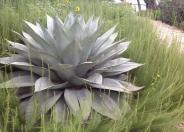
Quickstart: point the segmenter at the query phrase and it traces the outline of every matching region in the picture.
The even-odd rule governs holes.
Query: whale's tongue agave
[[[121,57],[122,53],[127,50],[129,43],[122,40],[114,42],[118,34],[114,32],[116,25],[103,34],[100,34],[100,30],[98,26],[99,18],[95,19],[92,17],[85,23],[83,16],[70,13],[63,22],[57,17],[53,17],[47,16],[47,28],[37,23],[35,24],[25,21],[25,29],[22,34],[16,33],[24,43],[22,45],[21,43],[8,41],[10,50],[15,54],[10,55],[12,56],[0,58],[0,63],[4,65],[10,65],[16,69],[9,73],[9,80],[1,84],[0,83],[0,88],[17,88],[17,95],[20,100],[20,106],[23,117],[28,121],[31,119],[33,114],[39,118],[41,114],[46,114],[51,108],[55,113],[57,122],[63,120],[64,118],[65,111],[69,109],[70,113],[76,116],[82,116],[83,120],[87,120],[92,109],[101,114],[115,120],[121,115],[121,111],[118,105],[118,101],[117,100],[119,93],[131,93],[141,89],[142,87],[135,86],[127,81],[126,73],[142,65],[142,64],[135,63],[126,58]]]

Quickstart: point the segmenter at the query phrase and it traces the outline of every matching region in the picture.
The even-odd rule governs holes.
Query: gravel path
[[[181,50],[184,51],[184,31],[180,30],[175,27],[169,25],[161,22],[162,21],[157,21],[151,20],[151,22],[155,28],[155,29],[157,33],[160,38],[160,39],[165,40],[166,40],[169,45],[174,41],[176,41],[180,43],[181,45]]]

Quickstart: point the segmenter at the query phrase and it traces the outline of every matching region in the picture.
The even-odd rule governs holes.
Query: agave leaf
[[[50,54],[55,56],[59,56],[59,53],[60,49],[59,45],[57,45],[55,40],[52,35],[53,34],[50,34],[48,30],[46,28],[42,27],[41,28],[43,32],[44,39],[49,45],[49,51],[48,49],[49,53]]]
[[[115,30],[115,28],[118,26],[116,25],[111,28],[109,30],[99,37],[99,40],[106,40],[104,39],[109,38],[109,36],[113,34]]]
[[[48,91],[48,90],[46,91],[42,91],[34,94],[30,99],[26,108],[25,113],[25,117],[26,121],[30,121],[32,118],[32,116],[35,116],[37,118],[42,114],[44,114],[54,106],[63,93],[62,91],[50,91],[52,90]]]
[[[71,77],[68,81],[72,84],[76,86],[78,86],[85,85],[91,83],[90,81],[84,78],[79,77],[75,75]]]
[[[103,52],[107,49],[110,47],[108,46],[111,46],[116,38],[118,34],[119,33],[113,33],[102,45],[98,48],[95,54],[97,55]]]
[[[55,65],[51,67],[50,68],[56,71],[59,77],[61,77],[63,79],[69,79],[75,75],[75,67],[71,65],[67,64],[58,64],[56,65]]]
[[[0,58],[0,64],[9,65],[14,62],[23,62],[27,61],[23,56],[14,54],[15,55],[13,55],[10,57],[4,57]]]
[[[41,28],[37,28],[39,27],[27,21],[24,21],[26,26],[26,30],[28,34],[29,33],[36,41],[41,39],[40,38],[41,36],[43,39],[43,32],[39,29]],[[39,36],[39,39],[38,37]]]
[[[84,34],[85,36],[90,35],[94,33],[92,31],[93,29],[91,28],[91,25],[93,25],[93,18],[94,18],[94,16],[91,16],[88,20],[85,26]],[[92,29],[92,30],[91,29]]]
[[[102,85],[94,84],[89,84],[94,87],[92,88],[99,88],[115,91],[129,93],[136,91],[137,91],[143,88],[144,87],[138,87],[133,85],[133,84],[123,81],[117,80],[110,78],[104,78],[103,81]]]
[[[7,78],[9,79],[20,76],[31,75],[29,76],[33,75],[29,72],[27,71],[15,71],[7,73],[6,74]]]
[[[76,18],[74,19],[76,19],[72,26],[71,26],[67,32],[67,33],[71,35],[69,37],[71,38],[69,39],[77,40],[81,39],[83,35],[83,25],[82,27],[78,19]]]
[[[23,115],[24,118],[25,116],[27,107],[28,107],[29,100],[30,98],[26,99],[22,101],[21,101],[19,106],[21,115]]]
[[[120,74],[120,75],[111,76],[110,78],[121,81],[126,81],[128,78],[128,76],[124,74]],[[105,76],[103,77],[107,77],[109,76]]]
[[[31,87],[28,87],[24,88],[26,87],[22,87],[18,89],[16,89],[16,94],[19,99],[20,101],[21,99],[21,101],[30,97],[33,95],[33,91]]]
[[[54,23],[53,27],[54,25],[53,29],[53,33],[52,34],[53,38],[55,41],[54,45],[55,45],[57,53],[58,53],[60,60],[62,56],[62,51],[66,49],[65,48],[70,44],[70,39],[68,38],[68,34],[67,34],[65,29],[63,25],[63,22],[57,17],[53,17],[53,25]]]
[[[61,79],[67,80],[68,81],[72,84],[77,86],[86,84],[90,82],[89,80],[76,76],[76,67],[68,64],[58,64],[56,65],[51,67],[51,69],[55,70]]]
[[[36,26],[41,33],[42,37],[43,39],[44,37],[42,29],[42,26],[37,22],[36,21]]]
[[[47,27],[48,31],[50,34],[51,36],[53,34],[54,28],[54,22],[53,18],[47,15]]]
[[[57,50],[56,49],[52,44],[52,43],[50,44],[47,40],[46,42],[47,38],[45,41],[44,35],[42,32],[42,37],[41,37],[34,32],[33,33],[32,29],[28,29],[30,30],[32,30],[28,32],[27,30],[28,33],[23,32],[24,37],[28,40],[26,41],[30,43],[28,44],[31,44],[33,47],[41,49],[42,51],[46,51],[45,50],[50,54],[54,56],[56,56],[54,55],[58,52],[54,52]]]
[[[33,48],[28,46],[29,47],[29,51],[27,57],[27,58],[36,59],[42,62],[52,65],[58,62],[59,62],[59,61],[56,54],[49,54],[54,51],[51,51],[45,52],[45,50],[37,48]]]
[[[54,85],[50,80],[48,77],[40,77],[35,83],[35,92],[37,92],[50,88],[48,87],[52,87]]]
[[[98,28],[98,24],[100,17],[98,17],[95,19],[96,20],[92,22],[89,27],[90,33],[91,34],[93,34],[99,30]]]
[[[52,65],[58,62],[57,58],[58,57],[49,53],[53,53],[51,52],[45,52],[45,50],[40,46],[39,45],[39,44],[32,39],[30,38],[32,37],[27,38],[29,39],[29,41],[23,37],[23,36],[16,32],[15,32],[24,42],[27,46],[28,48],[29,46],[29,53],[28,57],[32,59],[38,59],[45,63]],[[28,33],[27,36],[29,36]],[[24,35],[26,34],[25,32]],[[48,51],[50,51],[49,49]]]
[[[82,85],[93,84],[101,84],[102,82],[102,75],[98,73],[94,73],[96,74],[93,74],[87,78],[87,79],[76,76],[71,77],[69,81],[73,84],[78,86]]]
[[[141,66],[142,66],[142,64],[131,62],[127,62],[122,64],[121,65],[112,67],[106,69],[100,70],[103,71],[103,75],[106,76],[112,76],[124,73],[132,70]]]
[[[29,34],[23,31],[22,30],[22,35],[18,33],[17,33],[24,42],[30,47],[32,46],[32,48],[36,48],[35,49],[37,48],[42,49],[44,48],[40,45],[39,44],[39,43],[35,41],[37,40],[34,40],[32,36]]]
[[[124,58],[118,58],[111,60],[104,64],[103,67],[107,68],[108,67],[112,67],[120,65],[126,62],[130,61],[130,59]]]
[[[74,94],[73,90],[67,89],[64,91],[64,95],[65,101],[69,108],[71,112],[75,115],[77,115],[80,109],[79,103],[77,98],[76,89]]]
[[[26,93],[28,94],[24,94],[20,96],[18,96],[20,100],[23,100],[28,98],[32,96],[34,94],[32,93]]]
[[[27,58],[36,59],[38,59],[42,61],[43,62],[47,62],[45,63],[52,64],[54,61],[55,63],[55,58],[53,56],[49,55],[47,54],[49,53],[43,52],[43,49],[31,38],[28,34],[24,33],[25,37],[27,34],[27,39],[23,37],[23,36],[16,32],[13,33],[15,33],[22,39],[29,49],[30,50],[26,53],[28,54],[24,54]],[[26,40],[28,39],[31,41]],[[42,52],[42,56],[41,54]]]
[[[91,51],[96,39],[97,39],[99,30],[97,30],[94,34],[88,37],[89,36],[84,37],[84,39],[82,39],[80,44],[81,44],[82,49],[80,55],[81,53],[81,58],[80,63],[82,63],[88,61],[88,59],[90,55]]]
[[[86,74],[95,64],[92,62],[85,62],[83,63],[78,65],[75,70],[77,76],[82,77],[85,75],[86,75]]]
[[[99,47],[101,47],[101,44],[102,46],[104,42],[108,39],[111,34],[113,34],[114,30],[115,30],[116,26],[115,26],[110,29],[96,40],[96,42],[93,47],[91,54],[91,55],[95,55],[96,51],[98,51]]]
[[[62,21],[61,22],[61,18],[60,20],[57,16],[52,18],[53,17],[51,17],[47,15],[47,27],[48,31],[53,38],[52,34],[53,36],[55,28],[57,28],[57,26],[54,24],[58,24],[58,27],[63,27],[62,28],[63,30],[64,26],[64,25]],[[58,23],[55,23],[56,22]]]
[[[44,75],[47,71],[47,69],[43,67],[38,67],[31,64],[27,62],[12,62],[11,65],[16,67],[20,69],[28,71],[33,72],[36,74],[40,75]]]
[[[57,20],[58,24],[60,24],[64,29],[64,24],[62,20],[57,16],[55,16],[54,19]]]
[[[59,52],[56,52],[55,47],[53,51],[49,51],[49,52],[42,51],[38,49],[37,50],[30,48],[29,55],[26,57],[31,59],[30,60],[30,61],[35,63],[36,64],[40,66],[40,64],[52,65],[50,66],[57,64],[55,63],[62,62],[59,60],[61,60],[59,56],[59,54],[56,54]],[[49,53],[54,53],[54,55],[52,54]],[[48,37],[47,37],[48,39],[50,38]],[[50,43],[52,43],[51,41]]]
[[[130,59],[124,58],[115,58],[117,59],[110,60],[103,64],[95,67],[96,70],[102,70],[102,71],[108,68],[111,68],[115,66],[118,66],[126,62],[130,61]]]
[[[70,43],[63,52],[62,55],[62,59],[65,64],[70,64],[76,66],[80,63],[81,56],[80,52],[81,53],[82,48],[80,42],[74,41]]]
[[[49,71],[51,70],[43,67],[41,67],[35,66],[29,63],[25,62],[14,62],[10,64],[13,65],[13,66],[18,68],[24,70],[35,73],[36,74],[41,76],[45,76],[44,75],[52,78],[53,79],[57,79],[58,78],[56,74],[52,71]]]
[[[7,40],[7,41],[10,46],[9,45],[10,50],[12,50],[17,53],[20,54],[27,54],[28,50],[27,46],[26,46],[22,44],[10,41]]]
[[[138,67],[142,66],[144,64],[141,64],[133,62],[128,62],[124,63],[118,66],[112,67],[113,70],[118,71],[127,72]]]
[[[50,89],[60,89],[67,88],[69,85],[69,83],[67,82],[60,84],[55,84],[52,82],[51,81],[48,77],[40,77],[37,81],[36,79],[35,86],[35,92],[39,92],[43,90]]]
[[[36,25],[33,24],[29,22],[25,21],[26,25],[26,29],[27,33],[23,32],[23,34],[28,40],[28,41],[32,42],[30,41],[35,41],[35,43],[39,43],[39,44],[41,47],[42,48],[48,51],[53,49],[52,45],[46,41],[45,40],[44,35],[42,29],[43,29],[40,24],[36,23]]]
[[[129,91],[127,91],[127,89],[118,81],[114,79],[108,78],[104,78],[102,82],[102,84],[92,84],[94,83],[88,84],[94,88],[99,89],[104,89],[120,92],[124,92],[129,93]]]
[[[27,29],[30,31],[27,31],[28,33],[23,32],[24,37],[27,39],[27,43],[30,45],[31,44],[34,48],[31,49],[35,49],[36,47],[36,51],[40,51],[37,49],[41,49],[39,50],[45,52],[46,50],[48,55],[49,54],[53,56],[57,56],[57,53],[59,53],[55,51],[57,51],[57,47],[53,46],[53,42],[54,43],[51,38],[49,34],[48,32],[47,34],[47,30],[45,30],[39,25],[39,27],[42,33],[42,35],[40,36],[33,31],[33,29],[29,28]],[[42,29],[44,30],[44,31],[42,31]]]
[[[54,20],[54,25],[53,36],[55,40],[55,47],[57,48],[58,52],[59,54],[60,52],[60,57],[62,57],[62,52],[66,50],[65,49],[71,42],[71,41],[68,36],[68,35],[65,30],[63,26],[61,24],[59,20],[55,17]]]
[[[96,56],[92,58],[91,57],[92,61],[96,61],[97,63],[101,64],[107,61],[115,58],[122,54],[125,50],[126,51],[129,45],[129,42],[125,42],[121,43],[113,45],[103,52]]]
[[[97,51],[93,56],[93,57],[101,55],[105,53],[107,53],[113,49],[110,49],[114,47],[114,48],[119,44],[124,43],[128,43],[130,42],[125,42],[125,39],[122,39],[118,41],[114,42],[114,41],[116,38],[118,34],[119,33],[114,33],[111,35],[110,36],[105,42],[104,40],[103,44],[96,50],[98,50],[98,54]]]
[[[56,103],[54,107],[53,106],[53,111],[55,115],[55,118],[56,122],[60,122],[65,120],[65,115],[66,117],[65,113],[66,115],[66,105],[63,98],[60,98]]]
[[[96,18],[94,22],[93,17],[91,17],[88,22],[87,21],[86,27],[84,31],[84,37],[88,37],[95,34],[99,31],[98,25],[99,17],[97,19]],[[95,41],[97,39],[96,37]]]
[[[126,91],[120,87],[114,87],[103,84],[104,85],[100,84],[102,85],[98,84],[89,84],[92,88],[97,89],[102,89],[115,91],[120,92],[125,92],[129,93],[130,92]]]
[[[122,114],[125,113],[129,112],[131,109],[128,103],[128,99],[127,101],[128,97],[127,94],[121,94],[123,93],[119,94],[121,93],[111,91],[109,94],[109,92],[106,94],[110,95],[110,96],[115,102],[119,102],[117,103],[120,109]]]
[[[122,81],[119,82],[128,90],[126,91],[133,92],[138,91],[144,88],[145,87],[139,87],[132,84],[128,82]]]
[[[90,36],[94,34],[99,30],[98,25],[99,19],[101,18],[97,17],[94,21],[94,16],[93,16],[89,18],[85,26],[84,33],[84,37]]]
[[[116,120],[120,117],[121,113],[121,112],[116,102],[109,96],[99,91],[93,91],[93,97],[92,104],[92,108],[99,113],[103,115],[113,119]]]
[[[80,25],[82,28],[83,31],[86,25],[85,24],[85,22],[83,16],[80,15],[78,18],[78,21]]]
[[[94,16],[91,16],[86,23],[86,28],[90,27],[91,23],[93,22]],[[88,30],[89,30],[89,29],[88,28]]]
[[[75,116],[82,114],[83,119],[86,120],[87,120],[90,114],[92,102],[91,93],[87,90],[89,89],[83,88],[79,89],[66,89],[64,93],[65,100],[68,106],[71,111]]]
[[[69,13],[69,14],[66,18],[64,22],[64,27],[66,27],[66,29],[69,29],[74,23],[76,19],[75,18],[73,13]]]
[[[54,65],[60,61],[56,58],[56,57],[49,54],[43,52],[30,49],[30,55],[29,53],[30,56],[28,57],[32,59],[30,60],[34,59],[35,60],[39,60],[41,62],[52,66],[53,65]]]
[[[0,84],[0,88],[12,88],[27,87],[34,86],[34,84],[37,78],[33,75],[32,76],[28,75],[22,75],[24,76],[20,76],[14,77],[9,80],[5,82]]]
[[[92,75],[87,78],[91,83],[98,84],[102,84],[102,80],[103,78],[101,74],[97,73],[96,73]]]
[[[28,34],[24,32],[23,31],[24,36],[23,37],[20,33],[13,31],[26,45],[30,50],[30,48],[37,49],[41,49],[41,46],[36,43],[29,34]]]
[[[113,87],[117,87],[121,88],[122,86],[120,82],[114,79],[108,78],[104,78],[103,80],[103,84],[107,86]]]

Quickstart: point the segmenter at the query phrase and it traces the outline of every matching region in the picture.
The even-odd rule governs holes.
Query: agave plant
[[[85,121],[89,116],[92,109],[97,112],[112,119],[116,119],[122,114],[116,99],[118,94],[107,94],[107,91],[112,91],[112,93],[131,93],[140,89],[143,87],[138,87],[126,81],[127,78],[125,73],[142,65],[140,64],[131,62],[130,59],[119,57],[129,47],[129,42],[120,41],[114,42],[117,36],[115,32],[115,26],[102,35],[100,32],[98,24],[99,18],[95,19],[92,17],[85,23],[84,19],[81,15],[70,13],[63,22],[57,17],[53,17],[47,16],[47,29],[38,23],[35,24],[25,21],[25,31],[21,34],[14,32],[20,37],[24,44],[8,41],[10,50],[14,53],[9,57],[0,58],[0,63],[4,65],[10,65],[13,69],[8,73],[9,80],[0,84],[0,88],[17,88],[17,95],[20,100],[20,106],[23,117],[27,120],[31,119],[36,107],[39,107],[36,114],[47,114],[51,109],[55,112],[56,118],[59,121],[63,119],[65,111],[67,110],[75,116],[80,114]],[[35,105],[35,100],[38,105]]]

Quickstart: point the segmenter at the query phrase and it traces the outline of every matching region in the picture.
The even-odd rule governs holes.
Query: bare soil
[[[173,26],[171,26],[167,24],[163,23],[160,21],[151,20],[151,22],[153,25],[157,33],[159,38],[163,40],[166,40],[169,45],[173,43],[172,42],[176,41],[177,43],[181,44],[181,51],[184,51],[184,31],[181,30]]]

